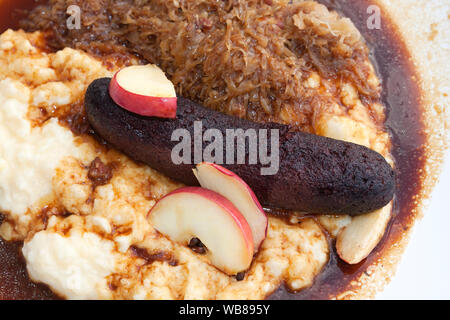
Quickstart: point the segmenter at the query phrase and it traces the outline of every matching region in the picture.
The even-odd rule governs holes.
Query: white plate
[[[418,221],[414,229],[409,243],[398,267],[396,275],[382,293],[378,295],[377,299],[450,299],[450,149],[447,153],[445,165],[438,184],[432,194],[430,205],[425,209],[423,219]]]

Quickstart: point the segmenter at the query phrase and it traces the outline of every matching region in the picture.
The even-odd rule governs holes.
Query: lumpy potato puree
[[[112,75],[117,68],[112,62],[101,61],[83,52],[69,48],[53,53],[46,52],[43,34],[8,30],[0,36],[0,177],[0,209],[6,219],[0,227],[0,236],[7,240],[24,240],[23,253],[31,280],[49,285],[53,291],[62,297],[70,299],[260,299],[266,297],[284,282],[294,291],[309,287],[329,260],[329,237],[337,237],[342,255],[348,254],[355,261],[368,254],[376,244],[378,235],[363,231],[375,222],[383,232],[390,215],[390,206],[368,215],[355,218],[326,216],[315,218],[303,217],[299,214],[284,220],[270,217],[267,237],[243,280],[228,276],[209,264],[205,257],[184,246],[172,242],[154,230],[147,220],[148,211],[160,197],[181,186],[144,165],[136,163],[120,153],[102,144],[88,134],[75,134],[63,119],[66,111],[82,103],[86,88],[94,79]],[[339,97],[329,96],[335,102],[316,117],[315,129],[316,133],[365,145],[381,153],[391,162],[389,137],[374,118],[383,119],[383,106],[371,107],[380,113],[373,116],[360,101],[352,85],[344,85]],[[91,170],[94,160],[111,169],[110,177],[100,183],[93,178]],[[323,85],[319,76],[314,73],[305,85],[316,86]]]

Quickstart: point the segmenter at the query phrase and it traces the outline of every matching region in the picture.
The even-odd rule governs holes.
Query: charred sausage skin
[[[192,171],[194,164],[175,165],[171,159],[172,148],[180,142],[171,141],[173,130],[184,128],[194,137],[194,121],[202,121],[204,131],[210,128],[218,129],[225,135],[225,129],[279,129],[279,172],[275,175],[261,175],[262,164],[249,165],[225,164],[223,166],[239,175],[253,190],[263,206],[312,213],[357,215],[373,211],[386,205],[393,197],[395,186],[394,171],[381,154],[360,145],[306,133],[290,131],[288,126],[274,123],[257,123],[227,115],[204,107],[194,102],[180,97],[178,101],[177,119],[166,119],[140,116],[127,111],[118,106],[110,97],[108,91],[111,78],[102,78],[94,81],[88,88],[85,98],[85,105],[87,117],[94,130],[112,145],[137,161],[141,161],[164,174],[187,185],[199,185]],[[250,157],[246,147],[246,160]],[[190,163],[194,163],[194,152]]]

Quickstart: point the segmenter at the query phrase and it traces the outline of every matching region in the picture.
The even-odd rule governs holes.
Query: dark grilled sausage
[[[175,165],[171,159],[172,148],[180,142],[170,141],[173,131],[180,128],[187,129],[194,136],[194,121],[202,120],[203,132],[210,128],[218,129],[225,135],[225,129],[279,129],[279,172],[275,175],[261,175],[262,164],[248,165],[249,151],[246,147],[246,164],[223,165],[246,181],[256,194],[262,205],[266,207],[302,211],[311,213],[356,215],[373,211],[386,205],[393,197],[395,180],[393,170],[381,155],[363,146],[306,133],[289,131],[289,126],[272,123],[261,124],[219,113],[183,98],[178,99],[177,119],[166,119],[151,117],[143,117],[129,112],[120,107],[110,98],[108,90],[110,78],[103,78],[94,81],[87,90],[85,100],[86,113],[89,121],[96,132],[115,147],[136,160],[144,162],[153,168],[174,179],[189,185],[198,185],[192,171],[194,165],[187,164]]]

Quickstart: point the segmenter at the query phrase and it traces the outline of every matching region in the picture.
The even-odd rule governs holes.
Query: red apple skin
[[[253,191],[244,180],[237,175],[233,172],[221,166],[214,163],[204,162],[202,163],[210,165],[212,166],[224,174],[235,178],[241,182],[247,189],[255,203],[261,212],[265,215],[266,215],[259,201]]]
[[[213,191],[204,188],[198,187],[184,187],[175,190],[161,198],[159,201],[161,201],[167,197],[179,193],[187,193],[191,194],[193,193],[201,196],[213,201],[217,204],[221,206],[224,210],[228,212],[235,222],[240,230],[242,230],[249,252],[254,252],[252,232],[249,225],[244,217],[234,205],[227,199],[221,195]],[[156,204],[149,212],[149,216],[151,215],[152,211],[156,206]]]
[[[151,116],[163,118],[176,118],[177,104],[177,97],[155,97],[138,94],[130,92],[121,87],[117,80],[117,73],[116,73],[110,83],[109,90],[109,94],[116,104],[129,111],[144,116]]]
[[[231,171],[217,164],[208,162],[203,162],[200,164],[204,164],[209,165],[215,168],[222,173],[226,175],[234,178],[240,182],[244,186],[245,186],[251,197],[256,205],[260,211],[266,218],[267,220],[267,216],[264,210],[256,196],[253,191],[244,180],[238,176],[238,175]],[[268,224],[267,222],[265,232],[265,236],[267,236]],[[257,252],[260,248],[255,248]],[[259,247],[262,245],[262,241],[259,246]]]

